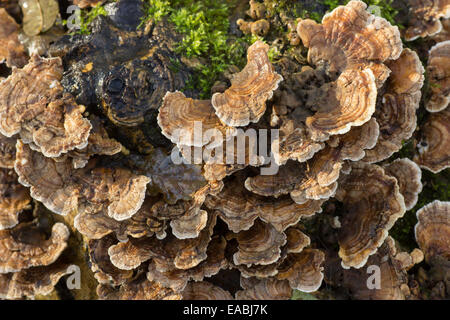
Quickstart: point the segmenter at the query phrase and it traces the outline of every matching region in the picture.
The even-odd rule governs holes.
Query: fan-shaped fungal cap
[[[82,116],[85,106],[77,105],[72,97],[67,94],[62,94],[62,88],[59,82],[63,71],[61,58],[52,58],[46,59],[33,55],[29,63],[22,69],[14,69],[11,75],[0,83],[0,133],[8,137],[19,134],[26,143],[32,143],[34,149],[41,151],[45,156],[56,157],[76,148],[82,148],[86,146],[91,128],[90,122]]]
[[[273,67],[269,60],[267,53],[270,47],[261,41],[257,41],[248,48],[247,59],[247,64],[242,71],[234,75],[231,81],[231,87],[227,89],[224,93],[215,93],[212,97],[211,101],[217,115],[224,124],[231,126],[245,126],[252,122],[258,122],[266,109],[266,101],[272,98],[273,91],[277,89],[282,77],[274,71]]]
[[[241,264],[250,265],[254,264],[261,265],[267,265],[273,263],[280,257],[281,251],[280,247],[286,243],[286,235],[277,231],[274,227],[269,224],[266,224],[260,221],[255,221],[253,227],[248,230],[239,232],[236,237],[239,244],[238,247],[238,252],[233,255],[233,262],[238,265]]]
[[[303,177],[303,171],[306,169],[304,165],[294,161],[288,161],[286,164],[280,167],[277,174],[273,175],[259,175],[245,179],[245,188],[254,193],[263,196],[270,196],[279,197],[280,195],[287,194],[293,190],[297,184],[301,182]]]
[[[184,200],[188,201],[192,199],[192,195],[207,184],[205,179],[202,174],[200,165],[192,164],[179,163],[175,165],[172,159],[171,155],[167,155],[161,148],[156,148],[151,155],[144,156],[136,154],[130,154],[127,158],[127,163],[131,170],[140,174],[145,175],[151,179],[148,189],[162,193],[166,202],[170,204],[174,204],[179,200]]]
[[[6,230],[0,230],[0,273],[15,272],[32,267],[49,265],[55,261],[66,247],[69,234],[68,228],[63,223],[57,223],[53,226],[51,235],[49,239],[45,240],[42,233],[36,228],[30,225],[19,225],[12,229]]]
[[[34,267],[14,273],[0,274],[0,299],[6,299],[10,300],[12,299],[33,298],[38,295],[47,295],[51,293],[60,279],[62,277],[69,273],[71,265],[56,262],[49,266],[41,267]]]
[[[417,164],[407,158],[402,158],[394,161],[388,165],[384,166],[385,172],[390,175],[396,178],[399,186],[399,190],[403,197],[405,201],[406,210],[409,210],[413,208],[417,202],[418,198],[418,194],[422,191],[422,187],[421,178],[422,174],[420,169]]]
[[[335,84],[328,95],[328,101],[320,106],[315,115],[307,118],[306,123],[311,131],[313,140],[322,141],[328,139],[329,135],[347,133],[351,126],[358,126],[368,121],[375,110],[377,87],[380,87],[387,74],[385,68],[379,62],[398,58],[402,49],[402,45],[399,32],[397,27],[392,27],[385,19],[374,16],[365,11],[367,5],[360,1],[351,1],[345,6],[341,6],[324,16],[321,26],[310,19],[300,21],[297,26],[297,31],[305,46],[309,48],[308,59],[315,66],[325,65],[330,73],[338,72],[339,76]]]
[[[419,106],[421,95],[421,90],[424,80],[424,69],[420,60],[417,54],[409,49],[404,49],[399,59],[386,63],[392,71],[386,85],[387,88],[382,97],[378,102],[374,117],[377,121],[380,127],[380,134],[376,146],[370,150],[366,150],[366,155],[363,161],[373,163],[386,159],[396,152],[401,149],[403,142],[411,137],[416,127],[416,110]]]
[[[190,282],[186,287],[181,293],[184,300],[233,300],[233,298],[229,292],[223,289],[208,282],[203,281],[199,282]]]
[[[275,161],[280,166],[285,164],[290,159],[296,160],[299,162],[303,162],[312,158],[314,154],[324,148],[324,143],[314,141],[309,137],[308,137],[306,129],[302,127],[294,128],[294,121],[284,121],[280,129],[279,138],[274,140],[272,143],[271,148]]]
[[[444,260],[449,261],[450,259],[450,202],[444,202],[436,200],[431,203],[421,208],[417,213],[418,222],[415,227],[415,237],[428,262],[433,263],[433,259],[440,257]]]
[[[96,213],[82,212],[77,215],[74,220],[74,227],[81,233],[90,239],[99,239],[111,233],[115,233],[117,239],[125,241],[129,235],[130,236],[137,238],[145,236],[151,236],[157,233],[163,232],[165,226],[164,222],[156,218],[151,209],[153,203],[151,201],[145,200],[140,209],[129,219],[118,221],[108,216],[106,212],[100,211]]]
[[[99,118],[92,116],[90,120],[92,127],[88,138],[88,142],[87,146],[79,150],[75,149],[68,152],[67,155],[72,159],[73,167],[77,169],[85,166],[90,158],[95,155],[113,155],[119,153],[122,149],[122,145],[116,140],[109,137]]]
[[[391,25],[383,18],[375,16],[365,10],[367,6],[363,1],[351,1],[345,6],[340,6],[324,16],[321,25],[319,25],[313,21],[308,19],[300,21],[297,26],[297,32],[301,38],[304,45],[309,48],[308,56],[308,60],[316,66],[321,61],[329,62],[331,71],[342,71],[348,67],[365,61],[385,61],[391,59],[397,59],[401,53],[402,45],[398,28]]]
[[[104,209],[108,216],[119,221],[132,217],[140,208],[145,198],[146,185],[151,180],[145,176],[136,175],[127,169],[119,168],[94,168],[88,166],[82,169],[73,169],[70,160],[58,162],[39,153],[35,152],[18,140],[15,169],[19,176],[19,182],[24,185],[30,187],[30,193],[33,198],[41,202],[53,212],[64,215],[74,210],[83,209],[93,213]]]
[[[160,283],[164,286],[168,287],[178,292],[183,290],[186,286],[188,282],[192,280],[197,281],[202,281],[206,277],[210,277],[217,274],[219,271],[228,267],[228,262],[225,256],[225,252],[227,244],[226,240],[220,236],[214,236],[209,244],[206,252],[207,258],[196,266],[192,268],[183,270],[178,269],[174,266],[170,267],[163,267],[152,260],[149,264],[147,278],[151,281],[156,281]]]
[[[219,194],[208,196],[205,201],[205,205],[212,210],[217,210],[219,215],[227,224],[230,230],[237,232],[249,229],[258,217],[262,220],[270,224],[277,230],[281,232],[290,226],[297,223],[302,217],[311,216],[321,211],[321,205],[323,201],[317,201],[307,200],[300,204],[295,203],[287,197],[283,197],[276,199],[260,196],[250,192],[244,188],[244,177],[236,177],[227,182],[223,190]]]
[[[450,165],[450,154],[449,150],[450,138],[450,109],[447,109],[440,112],[431,114],[422,127],[421,134],[421,141],[417,144],[418,154],[415,155],[414,160],[420,167],[429,170],[434,173],[437,173],[449,167]]]
[[[199,233],[206,225],[208,214],[205,210],[198,210],[198,212],[189,216],[179,218],[179,219],[172,220],[170,224],[172,228],[172,231],[175,236],[180,239],[193,238],[197,237]]]
[[[408,286],[408,279],[407,270],[416,263],[420,262],[413,259],[412,254],[405,252],[398,252],[394,240],[388,236],[383,244],[375,254],[369,257],[366,267],[359,269],[353,269],[343,270],[339,265],[334,263],[329,259],[330,263],[326,264],[326,277],[328,281],[337,281],[337,285],[343,287],[349,291],[351,298],[361,300],[404,300],[409,289],[405,290]],[[370,274],[375,274],[379,275],[378,285],[372,282],[374,278],[370,279],[368,278]]]
[[[108,253],[108,248],[116,243],[118,241],[112,236],[106,236],[99,240],[92,240],[88,241],[88,249],[92,272],[94,272],[94,276],[99,283],[119,285],[125,282],[131,278],[133,274],[133,271],[126,270],[122,270],[115,267],[111,262]]]
[[[172,235],[169,235],[165,238],[159,241],[156,237],[136,239],[132,238],[126,242],[122,242],[112,246],[108,250],[111,261],[115,266],[123,270],[129,270],[134,269],[144,262],[152,258],[157,265],[160,271],[175,268],[183,270],[189,269],[196,266],[207,258],[206,250],[211,239],[212,232],[216,222],[216,214],[209,214],[208,219],[207,226],[202,230],[197,238],[185,239],[178,239]]]
[[[437,112],[445,109],[449,105],[450,97],[450,40],[449,40],[438,43],[430,49],[429,53],[427,69],[427,74],[429,75],[430,83],[431,97],[425,104],[425,108],[430,112]]]
[[[379,166],[360,163],[354,163],[349,175],[343,176],[339,183],[338,191],[336,193],[336,198],[340,201],[344,203],[345,213],[341,221],[342,225],[339,234],[339,244],[340,246],[339,255],[342,259],[342,267],[347,268],[352,267],[359,268],[365,265],[369,256],[376,252],[388,235],[388,231],[394,224],[397,219],[403,216],[406,210],[403,197],[400,193],[396,179],[385,174],[384,170]]]
[[[29,207],[31,199],[28,190],[17,182],[17,175],[12,170],[0,169],[0,230],[11,228],[18,224],[19,220],[18,216],[20,212]]]
[[[330,135],[341,134],[348,132],[352,126],[360,126],[370,119],[375,110],[375,106],[377,91],[374,74],[370,68],[366,68],[361,71],[352,69],[345,70],[339,77],[336,82],[336,88],[330,90],[335,90],[334,99],[327,105],[320,108],[313,116],[306,119],[306,124],[310,130],[312,140],[321,141],[327,140]]]
[[[414,40],[420,37],[424,37],[433,35],[439,33],[442,29],[442,25],[439,19],[442,18],[450,18],[450,3],[446,0],[413,0],[408,3],[410,10],[409,26],[405,32],[405,40],[410,41]]]
[[[269,279],[245,278],[241,277],[241,287],[245,290],[238,291],[236,294],[236,300],[285,300],[290,299],[292,294],[292,290],[287,280],[281,281],[276,279],[270,278]]]
[[[288,280],[291,288],[306,292],[314,292],[320,287],[324,276],[322,272],[323,269],[322,264],[325,259],[324,253],[316,249],[304,249],[302,252],[289,254],[278,268],[278,272],[276,278],[280,280]]]
[[[214,109],[211,104],[211,100],[195,100],[187,97],[182,93],[178,91],[176,92],[169,92],[164,96],[162,105],[159,110],[158,118],[158,122],[163,134],[174,143],[178,145],[192,146],[201,147],[208,144],[208,147],[213,147],[222,143],[222,141],[234,134],[234,129],[223,125],[214,113]]]
[[[19,27],[15,21],[7,12],[4,8],[0,8],[0,62],[6,61],[6,65],[9,67],[15,66],[16,67],[22,67],[26,64],[27,60],[27,56],[25,50],[23,46],[19,41],[18,37]]]

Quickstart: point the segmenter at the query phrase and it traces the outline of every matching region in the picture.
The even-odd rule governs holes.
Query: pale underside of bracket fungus
[[[419,193],[422,191],[422,185],[421,180],[422,174],[421,170],[417,164],[407,158],[403,158],[401,159],[397,159],[391,163],[384,166],[384,169],[387,174],[392,176],[396,178],[399,186],[399,191],[403,196],[405,203],[406,210],[410,210],[416,205],[418,198]]]
[[[221,144],[226,138],[234,135],[234,128],[223,125],[215,114],[210,100],[195,100],[191,98],[187,98],[183,93],[177,91],[173,93],[169,92],[164,96],[163,103],[159,109],[158,120],[158,124],[161,128],[162,134],[174,143],[178,145],[201,147],[208,144],[210,148]]]
[[[450,259],[450,202],[444,202],[437,200],[423,207],[416,212],[418,221],[415,227],[415,236],[418,243],[425,256],[425,258],[429,263],[438,262],[439,260],[448,262]]]
[[[405,32],[405,38],[407,41],[411,41],[421,37],[425,37],[434,35],[438,33],[442,30],[442,24],[440,20],[442,18],[450,18],[450,3],[446,0],[413,0],[408,2],[410,13],[409,25]]]
[[[416,111],[419,107],[421,96],[421,90],[424,80],[424,69],[420,60],[416,53],[408,49],[404,49],[400,57],[397,60],[386,63],[391,72],[386,84],[386,90],[381,97],[379,94],[377,106],[374,116],[380,127],[380,134],[376,146],[370,150],[366,150],[366,155],[363,161],[371,163],[382,161],[401,149],[403,142],[411,137],[416,127],[417,120]]]
[[[450,109],[447,109],[440,112],[430,114],[421,129],[421,141],[417,144],[418,154],[415,155],[414,160],[420,167],[429,170],[434,173],[437,173],[449,167],[450,165],[450,154],[449,150],[450,140]]]
[[[53,212],[64,215],[73,211],[82,210],[92,213],[104,210],[108,216],[119,221],[132,217],[140,208],[145,198],[146,186],[150,179],[145,176],[133,174],[130,170],[121,168],[97,168],[88,165],[81,169],[73,169],[70,159],[59,162],[55,161],[51,158],[46,158],[40,153],[33,151],[18,139],[15,169],[19,176],[19,182],[30,188],[30,193],[33,198],[41,202]]]
[[[405,300],[410,293],[408,286],[408,276],[407,271],[416,264],[422,261],[423,257],[419,249],[415,249],[410,255],[406,252],[399,252],[395,244],[394,239],[388,236],[383,244],[374,255],[369,257],[366,268],[356,269],[352,268],[347,270],[342,268],[338,263],[338,259],[329,258],[330,260],[326,267],[327,278],[334,283],[348,290],[351,298],[361,300]],[[373,271],[371,266],[378,266],[380,269],[379,287],[375,289],[368,286],[368,283],[373,284],[369,282],[368,277]]]
[[[17,176],[14,171],[6,169],[0,169],[0,230],[7,229],[13,227],[19,223],[19,214],[24,210],[30,208],[31,199],[28,190],[17,182]]]
[[[360,1],[351,1],[345,6],[341,6],[335,9],[330,13],[325,15],[320,25],[312,20],[301,20],[297,26],[297,32],[305,46],[309,48],[308,55],[308,61],[317,67],[326,67],[330,73],[337,73],[338,77],[332,89],[328,103],[319,107],[318,111],[312,116],[307,118],[306,123],[311,133],[313,140],[320,141],[327,140],[330,135],[346,133],[353,126],[360,126],[370,119],[375,110],[375,106],[377,91],[388,75],[387,68],[382,63],[386,61],[396,59],[400,56],[402,45],[398,28],[390,25],[385,19],[371,15],[365,10],[367,5]]]
[[[20,28],[19,26],[15,21],[7,12],[4,8],[0,8],[0,63],[5,61],[7,66],[10,67],[14,66],[17,67],[22,67],[26,64],[27,60],[27,55],[23,46],[19,41],[18,36]]]
[[[267,53],[270,47],[261,41],[257,41],[249,47],[247,53],[247,64],[242,71],[234,75],[231,80],[231,87],[227,89],[224,93],[216,93],[212,96],[211,103],[221,121],[227,125],[232,126],[245,126],[252,122],[258,122],[266,110],[266,101],[272,98],[273,91],[277,89],[282,77],[274,71],[274,68],[270,62]]]
[[[6,79],[0,83],[0,133],[8,137],[19,134],[23,141],[32,145],[33,149],[38,150],[48,157],[56,157],[76,148],[80,149],[86,147],[91,126],[89,120],[85,119],[82,114],[86,110],[84,106],[76,104],[75,100],[68,94],[63,94],[63,89],[59,82],[61,80],[63,71],[61,58],[42,58],[33,54],[29,63],[22,69],[13,68],[12,74]]]
[[[430,49],[428,59],[427,72],[429,76],[431,94],[431,98],[425,103],[425,108],[430,112],[436,112],[441,111],[448,107],[450,99],[450,40],[449,40],[438,43]]]
[[[347,268],[351,267],[360,268],[366,264],[368,257],[376,252],[388,235],[388,231],[394,224],[396,220],[403,216],[406,210],[403,196],[401,195],[396,179],[387,175],[380,166],[361,163],[354,163],[350,174],[342,177],[335,197],[343,203],[345,212],[341,221],[342,226],[339,233],[339,255],[342,259],[342,267]]]
[[[57,223],[53,226],[50,238],[47,241],[36,228],[30,225],[19,225],[12,229],[0,230],[0,273],[17,272],[32,267],[41,266],[45,266],[55,262],[62,252],[67,246],[67,242],[69,235],[69,231],[67,227],[61,223]]]

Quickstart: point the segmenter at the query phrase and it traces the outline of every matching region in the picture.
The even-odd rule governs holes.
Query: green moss
[[[146,0],[146,15],[140,26],[151,20],[158,21],[166,15],[169,21],[173,23],[177,31],[184,36],[176,51],[187,58],[202,58],[206,61],[196,68],[194,75],[188,83],[186,89],[197,89],[203,99],[209,97],[211,88],[218,77],[230,65],[236,65],[241,67],[245,64],[246,44],[251,43],[252,37],[246,37],[234,39],[229,35],[230,22],[228,18],[230,14],[230,2],[220,2],[213,0],[194,1],[190,0]]]
[[[89,26],[92,21],[97,17],[101,15],[105,16],[108,14],[107,13],[103,5],[96,5],[95,7],[83,9],[79,11],[79,14],[80,28],[76,31],[71,34],[90,34]],[[67,20],[63,20],[63,25],[67,25]]]

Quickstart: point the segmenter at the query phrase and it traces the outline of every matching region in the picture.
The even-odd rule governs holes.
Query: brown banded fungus
[[[49,294],[54,290],[55,286],[62,277],[70,273],[70,269],[71,265],[56,262],[48,266],[42,267],[33,267],[19,272],[0,274],[0,299],[6,299],[10,300],[12,299],[35,298],[35,296],[40,295],[44,296]]]
[[[125,220],[133,216],[139,209],[144,201],[146,186],[150,179],[145,176],[133,174],[130,170],[122,168],[113,168],[95,167],[95,162],[81,169],[73,169],[70,161],[57,162],[50,158],[45,158],[42,154],[32,151],[29,146],[24,144],[19,139],[17,146],[15,169],[19,176],[19,182],[24,185],[30,187],[30,193],[33,198],[41,202],[52,211],[59,214],[65,215],[73,211],[84,210],[91,213],[95,213],[104,210],[109,217],[119,221]]]
[[[439,264],[439,260],[448,263],[450,259],[450,203],[436,200],[431,203],[423,207],[417,211],[417,216],[418,222],[415,227],[415,236],[420,248],[424,253],[426,261],[431,264],[435,263]]]
[[[0,134],[0,168],[12,168],[14,167],[16,148],[15,149],[16,141],[16,140],[12,138],[8,138]]]
[[[181,293],[184,300],[234,300],[230,293],[217,286],[214,285],[208,282],[203,281],[201,282],[190,282],[186,287]]]
[[[33,149],[41,152],[47,157],[56,157],[76,148],[80,149],[86,147],[91,127],[90,122],[82,116],[85,107],[77,104],[71,96],[63,93],[63,89],[59,82],[63,74],[62,61],[58,58],[42,58],[33,54],[29,63],[22,69],[14,68],[11,75],[5,80],[0,83],[0,90],[2,94],[0,100],[0,133],[8,137],[18,134],[24,142],[32,145]]]
[[[427,72],[429,76],[431,95],[430,99],[424,104],[428,112],[436,112],[444,110],[449,105],[450,97],[450,40],[449,40],[438,43],[430,49],[428,59]]]
[[[291,298],[292,293],[292,289],[289,285],[289,282],[286,280],[279,280],[271,278],[267,279],[247,278],[241,277],[241,286],[243,290],[236,292],[236,300],[286,300]]]
[[[56,260],[67,246],[67,241],[69,237],[69,230],[63,223],[57,223],[53,226],[50,238],[46,239],[40,230],[36,227],[28,223],[18,225],[12,229],[0,230],[0,273],[16,272],[33,267],[50,265]]]
[[[23,46],[19,41],[18,35],[19,31],[19,25],[15,21],[8,13],[4,8],[0,8],[0,62],[6,62],[7,67],[22,67],[26,64],[28,59],[27,55]]]
[[[163,132],[161,133],[177,145],[188,146],[202,147],[206,145],[210,148],[221,144],[225,137],[234,135],[234,129],[223,125],[215,114],[210,100],[195,100],[187,97],[182,93],[177,91],[173,93],[169,92],[164,96],[162,105],[159,109],[158,120],[158,124]],[[214,142],[210,142],[214,137]]]
[[[245,177],[233,177],[233,179],[229,180],[222,191],[216,195],[209,195],[205,201],[205,205],[212,210],[216,210],[220,218],[226,222],[229,229],[235,232],[246,230],[253,226],[257,218],[271,225],[280,232],[297,223],[303,217],[311,216],[321,211],[321,205],[323,201],[308,200],[300,204],[293,202],[289,197],[283,196],[277,199],[258,195],[250,192],[244,188],[244,181]]]
[[[387,174],[392,176],[396,178],[399,186],[399,191],[403,196],[405,203],[406,210],[410,210],[416,205],[418,198],[419,193],[422,191],[422,185],[421,180],[422,174],[421,170],[417,164],[407,158],[401,158],[403,159],[398,159],[389,164],[384,166],[384,169]]]
[[[306,292],[314,292],[320,288],[324,276],[322,272],[323,268],[322,265],[325,259],[325,255],[322,251],[315,249],[305,249],[298,253],[290,253],[278,268],[278,272],[276,276],[277,280],[288,280],[291,288]]]
[[[405,32],[405,38],[407,41],[411,41],[421,37],[425,37],[434,35],[438,33],[442,30],[442,24],[439,18],[450,18],[450,3],[446,0],[413,0],[408,3],[409,5],[410,14],[409,25]]]
[[[397,27],[393,27],[383,18],[374,16],[365,11],[367,5],[360,1],[351,1],[345,6],[341,6],[324,16],[321,26],[310,19],[300,21],[297,26],[297,32],[305,46],[309,48],[308,55],[308,61],[317,67],[325,68],[329,74],[338,74],[336,81],[328,85],[327,102],[320,106],[317,112],[313,116],[306,118],[306,124],[311,132],[313,140],[320,141],[327,140],[330,135],[340,134],[348,132],[352,126],[360,126],[369,120],[374,112],[377,92],[388,75],[388,69],[381,63],[399,58],[402,48],[400,35]]]
[[[222,237],[218,236],[214,236],[209,244],[206,252],[207,258],[194,267],[189,269],[179,269],[173,266],[163,267],[153,260],[149,263],[147,277],[151,281],[156,281],[167,287],[171,288],[176,291],[180,291],[185,288],[189,281],[202,281],[206,278],[208,278],[227,268],[229,264],[225,256],[225,252],[227,245],[226,240]]]
[[[396,179],[387,175],[380,166],[361,163],[354,163],[350,174],[341,177],[336,195],[336,198],[344,204],[344,214],[341,221],[342,225],[339,232],[339,255],[342,259],[342,267],[347,268],[351,267],[360,268],[366,264],[368,257],[376,252],[388,235],[389,230],[399,218],[403,216],[406,210],[403,196],[402,196]]]
[[[387,65],[391,71],[390,76],[386,83],[385,90],[382,89],[379,95],[376,109],[374,116],[380,127],[380,134],[376,146],[370,150],[366,151],[366,155],[363,161],[373,163],[386,159],[396,152],[400,150],[403,142],[411,137],[416,127],[417,118],[416,113],[421,97],[421,90],[424,80],[424,69],[420,60],[416,53],[408,49],[404,49],[401,55],[397,60],[388,62]]]
[[[450,136],[450,109],[447,109],[440,112],[430,114],[421,129],[421,139],[417,146],[418,153],[415,155],[414,160],[420,167],[429,170],[434,173],[437,173],[449,167],[450,165],[450,154],[449,150]]]
[[[28,190],[17,182],[17,176],[14,171],[6,169],[0,169],[0,230],[7,229],[13,227],[19,223],[19,214],[23,211],[30,208],[31,199]]]
[[[231,87],[227,89],[224,93],[215,93],[212,97],[211,101],[217,115],[222,122],[230,126],[245,126],[252,122],[258,122],[266,110],[266,101],[272,98],[273,91],[277,89],[279,83],[283,78],[275,72],[274,68],[270,62],[267,53],[270,47],[261,41],[257,41],[247,49],[247,64],[241,72],[234,74],[231,80]]]
[[[415,249],[412,253],[400,252],[397,247],[393,238],[388,236],[383,244],[375,254],[369,257],[366,267],[358,269],[353,268],[345,270],[339,265],[338,260],[330,257],[325,269],[326,275],[326,281],[330,282],[347,290],[352,299],[365,300],[404,300],[411,297],[411,293],[408,286],[408,276],[407,271],[416,264],[420,262],[423,257],[419,249]],[[379,278],[368,278],[370,274],[375,274],[379,274]]]

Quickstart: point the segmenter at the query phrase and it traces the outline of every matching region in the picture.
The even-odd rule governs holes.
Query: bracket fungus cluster
[[[413,1],[411,11],[422,8],[410,20],[405,39],[427,35],[437,44],[429,51],[426,80],[421,53],[404,47],[398,27],[368,11],[365,2],[353,0],[325,14],[321,22],[271,12],[267,1],[250,0],[247,15],[254,21],[244,21],[244,12],[233,21],[243,33],[268,37],[248,45],[245,67],[230,66],[229,82],[211,89],[211,99],[199,99],[199,90],[186,86],[194,61],[180,57],[175,45],[182,39],[167,19],[151,20],[138,27],[144,11],[141,0],[108,2],[105,12],[93,20],[88,34],[66,35],[51,45],[47,53],[27,55],[18,38],[20,26],[0,7],[0,58],[10,70],[0,82],[0,299],[32,298],[51,293],[60,279],[70,273],[70,266],[76,260],[92,278],[88,293],[102,300],[201,299],[290,299],[297,290],[318,297],[327,294],[323,284],[339,288],[352,299],[414,299],[423,297],[410,271],[423,260],[435,270],[433,286],[450,288],[448,283],[450,238],[448,202],[435,201],[418,210],[415,236],[418,246],[408,250],[395,240],[394,225],[423,202],[419,194],[428,186],[420,168],[437,173],[449,168],[448,45],[445,28],[438,34],[441,24],[447,27],[448,0]],[[31,37],[49,29],[55,21],[55,1],[22,0],[22,30]],[[277,60],[270,56],[271,36],[279,31],[272,23],[288,31],[287,41]],[[381,291],[367,288],[367,271],[375,265],[381,270]],[[74,4],[87,10],[107,1],[73,0]],[[397,153],[409,143],[417,143],[415,156]],[[304,55],[295,58],[293,50]]]

